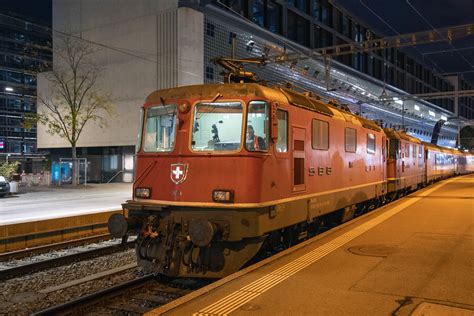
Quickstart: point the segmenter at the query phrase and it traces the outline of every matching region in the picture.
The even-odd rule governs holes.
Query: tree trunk
[[[73,162],[72,171],[72,185],[75,186],[78,184],[77,163],[77,159],[76,144],[72,145],[72,158]]]

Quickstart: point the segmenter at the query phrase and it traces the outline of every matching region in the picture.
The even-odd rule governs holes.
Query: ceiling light
[[[441,120],[447,121],[447,117],[443,115],[441,115]]]
[[[435,113],[433,111],[429,111],[429,115],[435,117]]]
[[[11,87],[5,87],[5,91],[12,92],[15,90]]]
[[[416,111],[420,111],[420,107],[419,106],[415,104],[414,107],[414,108]]]
[[[403,101],[398,99],[399,98],[394,98],[395,103],[402,105],[403,105]]]

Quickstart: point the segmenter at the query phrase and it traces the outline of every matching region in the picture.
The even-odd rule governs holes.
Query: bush
[[[11,180],[14,174],[17,173],[17,170],[20,163],[18,162],[10,162],[8,163],[0,163],[0,176],[3,176],[9,180]]]

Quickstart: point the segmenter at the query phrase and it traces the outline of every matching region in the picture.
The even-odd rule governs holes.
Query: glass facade
[[[260,26],[264,27],[275,33],[279,33],[304,46],[315,49],[329,46],[363,41],[380,37],[351,17],[334,6],[327,0],[268,0],[236,1],[228,0],[223,2],[233,9]],[[436,74],[421,63],[400,50],[390,48],[372,52],[338,56],[336,60],[359,71],[385,82],[409,93],[414,94],[454,90],[453,85],[445,78]],[[472,97],[459,98],[459,115],[469,119],[474,119],[474,107]],[[454,113],[454,99],[434,99],[429,102]],[[464,89],[469,90],[474,88],[460,78],[459,90]]]
[[[26,115],[36,112],[36,95],[37,73],[49,70],[51,66],[52,56],[51,46],[52,42],[50,29],[15,18],[0,14],[0,144],[0,157],[8,154],[26,156],[33,156],[37,153],[36,146],[37,141],[36,134],[36,125],[29,129],[22,127]]]

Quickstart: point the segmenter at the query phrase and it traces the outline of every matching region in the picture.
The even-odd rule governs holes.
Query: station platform
[[[130,199],[132,194],[132,183],[111,183],[109,184],[90,184],[76,188],[70,187],[37,187],[27,188],[21,194],[0,198],[0,226],[38,221],[82,215],[113,211],[122,209],[121,204]]]
[[[150,312],[145,315],[376,315],[474,315],[474,174],[443,181],[414,193],[333,229],[285,251]]]

